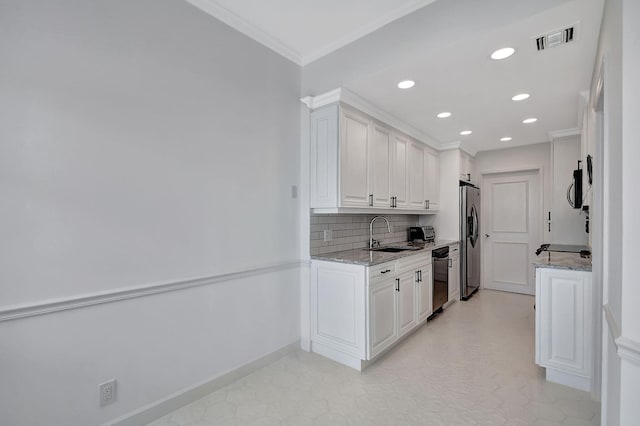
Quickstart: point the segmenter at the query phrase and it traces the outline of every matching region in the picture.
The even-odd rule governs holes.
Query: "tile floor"
[[[544,370],[534,364],[534,297],[484,290],[466,302],[457,302],[361,373],[316,355],[300,351],[289,355],[204,398],[156,420],[152,426],[255,425],[548,425],[584,426],[599,425],[600,405],[590,400],[589,394],[544,381]]]

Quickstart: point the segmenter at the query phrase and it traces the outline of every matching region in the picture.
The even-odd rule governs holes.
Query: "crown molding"
[[[436,140],[427,134],[404,122],[398,118],[390,114],[358,95],[344,88],[338,88],[316,96],[309,96],[299,99],[310,109],[316,109],[328,105],[340,102],[349,105],[394,128],[416,139],[426,145],[437,150],[441,150],[441,144]]]
[[[339,39],[307,54],[303,54],[281,40],[275,37],[226,8],[214,0],[184,0],[189,3],[251,38],[300,66],[304,66],[325,56],[369,34],[394,21],[436,1],[434,0],[415,0],[392,11],[367,24],[357,28]]]
[[[573,136],[577,136],[581,135],[581,130],[577,128],[568,128],[570,129],[565,129],[553,131],[549,131],[548,134],[551,141],[561,138]]]
[[[301,65],[304,66],[321,58],[367,35],[400,18],[410,14],[423,7],[435,2],[437,0],[416,0],[408,4],[402,6],[384,15],[372,22],[357,28],[346,35],[335,41],[326,45],[325,46],[301,57]]]
[[[458,149],[465,152],[473,157],[478,153],[478,150],[460,141],[451,142],[446,144],[441,144],[439,150],[442,151],[454,150]]]
[[[234,29],[254,40],[298,65],[302,67],[302,58],[300,53],[283,42],[245,20],[236,14],[220,5],[214,0],[184,0],[187,2],[228,25]]]

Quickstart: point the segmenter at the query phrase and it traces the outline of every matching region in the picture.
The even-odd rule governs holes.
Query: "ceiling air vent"
[[[538,37],[536,37],[536,47],[538,51],[540,51],[557,46],[568,43],[574,40],[575,30],[575,26],[572,26],[559,31],[555,31]]]

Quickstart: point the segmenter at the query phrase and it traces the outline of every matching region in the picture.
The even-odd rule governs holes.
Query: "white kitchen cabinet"
[[[359,370],[370,360],[382,353],[425,321],[432,312],[431,252],[422,252],[393,261],[369,267],[361,265],[317,260],[312,260],[311,271],[311,350]]]
[[[591,338],[593,329],[591,308],[592,288],[592,272],[549,268],[536,268],[536,363],[546,368],[546,376],[547,380],[562,384],[586,391],[591,391],[591,349],[592,345]]]
[[[416,305],[416,294],[417,290],[416,281],[416,274],[415,270],[410,270],[400,275],[396,278],[396,286],[398,301],[398,337],[402,337],[414,328],[417,324],[418,319]]]
[[[433,305],[432,300],[433,284],[432,267],[431,263],[421,265],[416,272],[417,277],[416,278],[416,309],[418,318],[417,319],[418,323],[423,323],[433,313],[432,309]]]
[[[473,184],[477,184],[477,179],[475,175],[475,159],[464,151],[460,151],[460,180],[462,180]]]
[[[341,104],[331,104],[315,110],[311,113],[310,134],[310,203],[315,213],[387,213],[428,214],[435,213],[436,208],[427,209],[427,193],[432,194],[438,183],[427,178],[429,161],[437,162],[439,157],[425,158],[426,147],[408,136],[348,106]]]
[[[392,190],[392,207],[402,209],[409,207],[409,173],[408,162],[409,150],[412,144],[410,140],[402,135],[396,134],[392,135],[393,145]]]
[[[391,180],[393,151],[393,147],[390,130],[377,122],[373,122],[372,126],[371,157],[370,177],[371,187],[370,195],[371,199],[371,203],[373,207],[380,207],[387,208],[391,206]]]
[[[410,191],[409,204],[411,208],[422,209],[426,209],[425,184],[426,165],[425,164],[425,148],[422,144],[412,143],[409,149],[409,187]]]
[[[460,269],[459,248],[458,244],[450,245],[449,260],[448,283],[448,298],[449,302],[457,300],[460,298]]]
[[[426,169],[424,175],[424,189],[425,193],[424,197],[426,201],[426,208],[429,210],[437,211],[440,206],[439,198],[440,188],[440,178],[439,155],[438,153],[427,148],[424,151],[424,161]]]
[[[397,283],[395,278],[390,278],[371,285],[369,300],[370,324],[370,353],[374,356],[390,346],[397,338],[397,315],[396,286]]]
[[[356,207],[368,207],[370,203],[369,191],[370,185],[370,161],[369,157],[370,123],[367,117],[351,109],[343,108],[340,129],[341,133],[340,154],[340,183],[341,205]]]

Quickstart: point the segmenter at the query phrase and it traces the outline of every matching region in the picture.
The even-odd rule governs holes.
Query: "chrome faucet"
[[[391,234],[391,227],[389,222],[387,218],[383,216],[375,216],[371,221],[369,226],[370,230],[370,236],[369,247],[370,249],[374,248],[374,242],[378,244],[378,247],[380,242],[376,240],[374,240],[373,235],[373,224],[376,219],[382,219],[386,222],[389,234],[390,232]]]

